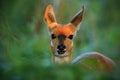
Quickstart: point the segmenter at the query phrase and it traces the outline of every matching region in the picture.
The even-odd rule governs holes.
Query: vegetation
[[[120,75],[119,77],[120,71],[119,69],[120,65],[120,53],[119,55],[120,49],[119,35],[120,25],[119,19],[120,15],[119,2],[118,0],[1,0],[0,5],[0,80],[120,80]],[[89,59],[84,61],[80,64],[74,65],[66,65],[56,66],[52,64],[51,59],[51,55],[50,40],[45,22],[44,23],[43,17],[45,8],[48,4],[52,4],[54,6],[58,22],[62,24],[68,23],[69,20],[81,9],[82,5],[85,5],[85,12],[83,21],[81,25],[80,31],[78,32],[74,42],[74,46],[73,59],[82,53],[86,52],[95,51],[102,53],[112,59],[117,65],[117,66],[113,71],[109,72],[96,69],[97,66],[101,66],[101,64],[97,64],[94,68],[92,64],[96,64],[96,60],[89,60]]]

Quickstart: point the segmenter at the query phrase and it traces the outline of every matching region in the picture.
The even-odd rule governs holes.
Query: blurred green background
[[[1,0],[0,3],[0,80],[120,80],[120,71],[119,66],[120,68],[120,40],[119,42],[120,36],[120,8],[120,1],[118,0]],[[107,56],[113,60],[117,64],[117,68],[110,72],[97,71],[93,68],[95,67],[88,66],[91,68],[87,70],[81,68],[82,64],[86,64],[88,63],[83,63],[79,65],[79,64],[75,66],[69,65],[54,66],[52,63],[51,59],[50,38],[48,34],[48,30],[43,18],[44,12],[45,9],[48,4],[52,4],[54,7],[57,20],[59,23],[64,24],[68,23],[73,16],[80,10],[83,5],[85,5],[85,10],[83,22],[82,22],[80,30],[77,34],[77,36],[74,41],[74,46],[73,59],[82,53],[86,52],[95,51],[99,52]]]

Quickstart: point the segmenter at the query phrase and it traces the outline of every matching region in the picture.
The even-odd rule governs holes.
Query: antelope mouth
[[[55,54],[55,56],[60,57],[64,57],[68,56],[68,53],[65,51],[57,51]]]
[[[64,54],[65,54],[66,50],[61,50],[63,51],[58,50],[57,52],[59,55]]]

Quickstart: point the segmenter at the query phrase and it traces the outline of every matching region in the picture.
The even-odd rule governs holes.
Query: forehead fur
[[[54,32],[54,34],[58,35],[63,34],[66,36],[69,36],[70,34],[74,34],[73,33],[69,27],[70,26],[58,26]]]

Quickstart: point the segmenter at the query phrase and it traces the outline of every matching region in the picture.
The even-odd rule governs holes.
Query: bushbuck
[[[51,42],[52,56],[52,62],[55,64],[61,64],[70,63],[74,64],[81,61],[82,60],[88,57],[91,57],[96,58],[103,62],[106,67],[107,68],[111,69],[112,68],[115,66],[115,63],[109,58],[100,53],[96,52],[88,52],[80,55],[75,59],[72,61],[72,56],[73,46],[73,42],[74,38],[76,35],[76,33],[79,29],[79,27],[81,23],[83,16],[84,11],[84,7],[83,5],[82,10],[79,11],[72,19],[69,23],[64,25],[60,24],[57,23],[54,12],[53,7],[52,5],[48,5],[45,10],[44,16],[45,22],[46,22],[48,26],[49,32],[51,38]]]

